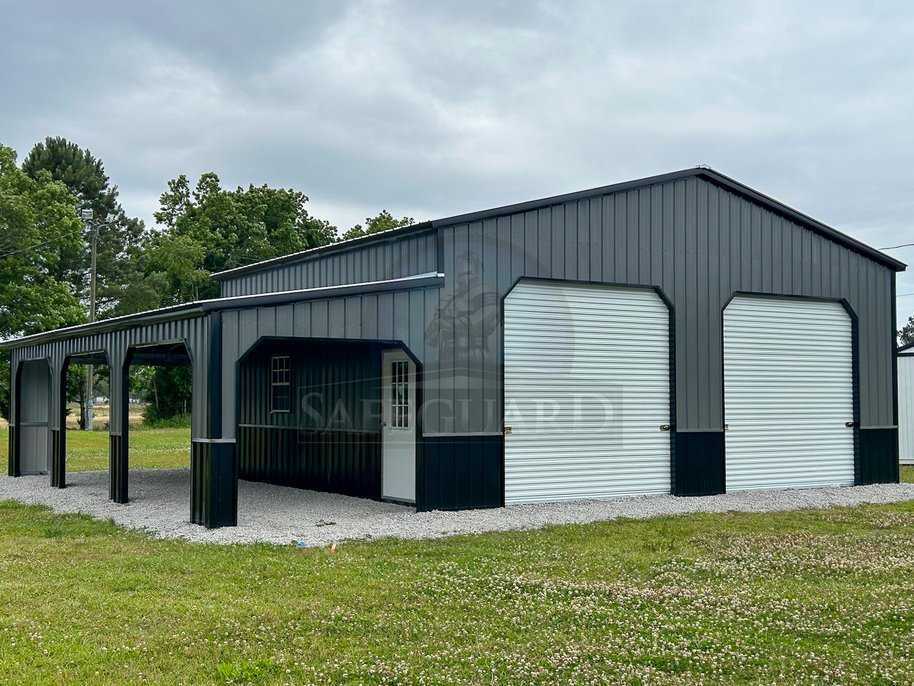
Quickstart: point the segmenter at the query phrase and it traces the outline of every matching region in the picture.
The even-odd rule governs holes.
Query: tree
[[[76,212],[76,201],[64,184],[53,180],[48,172],[42,170],[31,177],[16,166],[16,152],[0,144],[0,339],[29,334],[84,322],[85,314],[68,281],[62,277],[61,263],[66,260],[73,245],[78,245],[81,239],[82,226]],[[6,377],[0,402],[0,411],[7,416],[9,379]],[[4,375],[8,377],[8,365],[4,364]]]
[[[202,174],[193,188],[185,174],[167,182],[167,190],[160,196],[160,210],[154,214],[160,228],[150,239],[140,257],[143,275],[135,283],[134,290],[155,293],[158,307],[219,296],[219,287],[211,273],[330,243],[336,238],[336,228],[325,221],[312,217],[304,207],[309,198],[299,191],[251,185],[247,188],[223,189],[216,173]],[[184,368],[157,368],[151,376],[144,377],[143,390],[154,400],[146,418],[151,421],[164,420],[186,411],[190,404],[190,376]]]
[[[343,240],[355,238],[382,231],[411,225],[415,223],[414,219],[410,217],[403,217],[400,219],[395,219],[391,213],[384,209],[375,217],[366,218],[365,225],[357,224],[342,235]]]
[[[161,292],[160,305],[170,305],[219,295],[218,284],[210,277],[211,273],[330,243],[335,239],[337,229],[325,221],[312,217],[305,208],[308,197],[296,190],[252,186],[230,190],[223,189],[217,174],[209,172],[202,175],[192,191],[187,176],[182,175],[168,182],[168,188],[160,198],[160,209],[154,216],[163,229],[151,239],[146,256],[146,276],[156,275]]]
[[[94,217],[91,224],[81,224],[82,236],[62,248],[54,277],[59,281],[67,284],[86,310],[89,310],[92,232],[97,231],[96,304],[98,318],[131,313],[155,306],[155,293],[138,289],[135,284],[141,282],[139,267],[144,237],[144,225],[140,220],[128,217],[119,203],[117,185],[112,185],[101,161],[94,157],[91,152],[61,137],[49,137],[34,146],[22,164],[22,170],[34,179],[45,173],[65,185],[81,208],[92,209]],[[79,426],[85,427],[85,367],[74,365],[68,369],[68,399],[78,399],[80,409]]]
[[[906,324],[901,329],[897,331],[898,341],[899,339],[899,345],[905,345],[914,342],[914,316],[910,316]]]
[[[144,236],[144,226],[141,220],[127,217],[118,200],[118,187],[112,185],[101,161],[94,157],[90,151],[60,137],[48,137],[44,142],[36,144],[23,162],[22,170],[35,180],[41,172],[49,172],[52,178],[63,183],[75,197],[80,207],[92,209],[94,214],[94,225],[85,227],[81,238],[62,249],[55,276],[58,281],[70,283],[75,294],[88,310],[91,233],[97,227],[97,288],[96,299],[99,316],[128,313],[120,305],[126,292],[138,277],[136,259],[130,258],[141,249]],[[131,302],[132,307],[145,310],[151,304],[147,302]],[[108,216],[115,217],[111,222],[105,221]]]

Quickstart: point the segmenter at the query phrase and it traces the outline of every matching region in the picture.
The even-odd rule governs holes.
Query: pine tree
[[[98,316],[127,313],[120,305],[126,291],[137,278],[137,254],[141,249],[144,236],[144,222],[126,215],[118,200],[118,187],[112,185],[101,161],[94,157],[90,151],[60,137],[49,137],[42,143],[36,144],[23,162],[22,171],[36,179],[42,170],[49,172],[52,178],[63,183],[77,199],[80,208],[92,209],[94,215],[93,224],[85,227],[81,244],[72,246],[62,252],[55,278],[71,284],[74,293],[88,309],[91,232],[97,228],[97,290],[96,299]],[[130,311],[151,306],[150,302],[131,303]],[[113,216],[113,221],[107,221],[108,216]]]

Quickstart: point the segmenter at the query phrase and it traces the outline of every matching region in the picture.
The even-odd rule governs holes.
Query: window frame
[[[291,388],[291,361],[290,356],[285,355],[270,356],[270,374],[269,378],[270,386],[270,414],[290,414],[292,405]],[[286,407],[277,407],[277,389],[285,389]]]
[[[392,360],[390,371],[391,376],[390,383],[391,394],[390,399],[390,428],[397,430],[409,430],[411,426],[410,379],[410,366],[408,360]]]

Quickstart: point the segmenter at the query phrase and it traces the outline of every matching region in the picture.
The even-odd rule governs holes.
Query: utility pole
[[[97,268],[97,247],[98,223],[92,221],[94,214],[92,209],[82,209],[80,213],[82,218],[91,229],[91,252],[90,285],[89,322],[94,322],[96,317],[96,290]],[[93,366],[90,362],[87,366],[86,394],[85,403],[85,430],[90,432],[93,428],[93,409],[94,401]]]
[[[97,272],[97,245],[99,228],[101,224],[110,225],[116,218],[115,214],[109,213],[104,222],[98,221],[93,221],[94,214],[92,208],[80,209],[80,216],[91,229],[91,256],[90,279],[89,322],[93,323],[96,319],[96,294]],[[93,366],[90,362],[87,366],[85,430],[91,431],[93,426],[94,387]]]

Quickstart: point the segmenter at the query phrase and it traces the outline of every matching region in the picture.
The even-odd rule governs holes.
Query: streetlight
[[[108,213],[104,222],[93,222],[94,213],[91,208],[82,208],[79,215],[91,230],[91,253],[89,319],[90,323],[95,322],[96,316],[96,291],[97,269],[97,248],[98,230],[101,225],[110,225],[116,218],[115,213]],[[93,365],[88,363],[87,369],[85,430],[91,431],[93,427],[93,406],[94,402]]]

